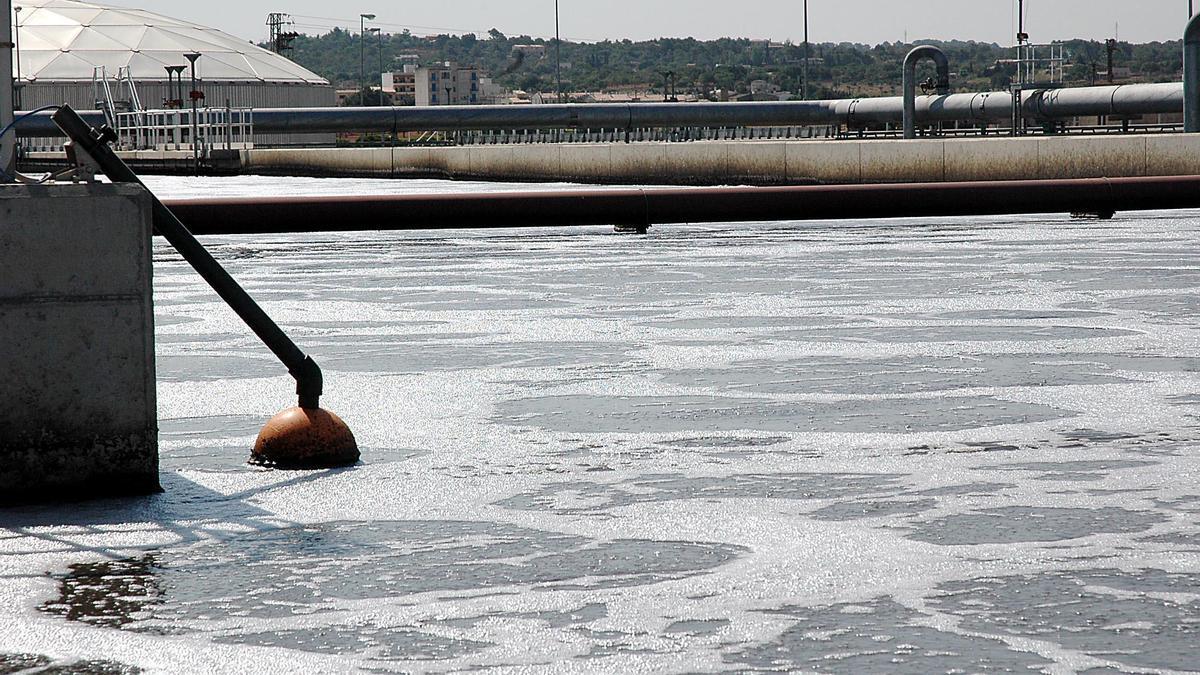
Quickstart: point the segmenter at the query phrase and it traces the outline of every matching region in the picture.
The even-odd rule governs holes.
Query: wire
[[[6,134],[15,129],[16,125],[20,122],[34,115],[51,110],[56,110],[61,106],[55,105],[48,105],[25,113],[17,117],[0,131],[0,140],[2,140]],[[0,167],[0,174],[9,182],[19,182],[17,177],[9,173],[5,167]]]
[[[0,140],[10,131],[13,130],[18,123],[34,115],[51,110],[56,110],[62,106],[56,105],[48,105],[25,113],[18,117],[17,117],[2,130],[0,130]]]

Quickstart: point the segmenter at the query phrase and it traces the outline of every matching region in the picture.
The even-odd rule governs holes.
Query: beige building
[[[452,62],[445,62],[429,66],[422,66],[415,69],[414,78],[415,101],[417,106],[458,105],[470,105],[479,103],[479,70],[473,67],[462,67]]]
[[[507,103],[509,96],[508,92],[491,81],[476,66],[461,66],[453,62],[446,62],[430,66],[421,66],[414,69],[414,97],[417,106],[496,104]]]
[[[416,77],[417,65],[404,65],[402,70],[383,74],[382,85],[384,91],[399,101],[416,99]]]

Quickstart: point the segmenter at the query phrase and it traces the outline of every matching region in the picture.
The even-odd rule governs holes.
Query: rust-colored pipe
[[[831,220],[1075,212],[1109,214],[1119,211],[1200,208],[1200,176],[828,186],[580,190],[378,196],[288,197],[168,200],[166,204],[195,234],[246,234],[295,232],[540,227],[610,225],[641,227],[657,224],[806,220]]]

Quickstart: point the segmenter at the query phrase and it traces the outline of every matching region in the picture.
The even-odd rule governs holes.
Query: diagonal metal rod
[[[153,222],[156,229],[185,259],[281,361],[296,380],[300,408],[318,408],[323,389],[323,377],[320,369],[313,359],[305,354],[227,272],[181,222],[157,197],[150,193],[153,207]],[[66,136],[91,157],[110,180],[119,183],[134,183],[145,187],[144,183],[115,153],[108,144],[110,139],[104,131],[92,128],[70,107],[64,105],[54,113],[53,119]]]

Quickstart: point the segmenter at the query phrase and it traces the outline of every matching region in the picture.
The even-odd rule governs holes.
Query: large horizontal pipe
[[[602,225],[646,226],[660,224],[953,216],[1069,212],[1102,213],[1135,210],[1200,208],[1200,176],[879,185],[851,185],[760,188],[635,189],[421,195],[192,199],[164,202],[196,234],[252,234],[297,232],[539,227]]]
[[[254,113],[254,130],[260,134],[371,133],[470,130],[556,129],[623,129],[685,127],[747,127],[821,125],[838,124],[852,128],[873,124],[901,124],[903,117],[903,97],[810,101],[731,103],[656,103],[413,107],[257,109]],[[1027,117],[1035,121],[1087,116],[1177,113],[1183,112],[1183,85],[1179,83],[1141,84],[1025,91],[1023,105]],[[916,120],[920,123],[963,121],[982,122],[1011,120],[1011,95],[1005,91],[917,97]],[[47,115],[35,115],[17,126],[19,135],[51,138],[59,133]],[[103,116],[95,112],[82,115],[92,125],[103,125]]]

